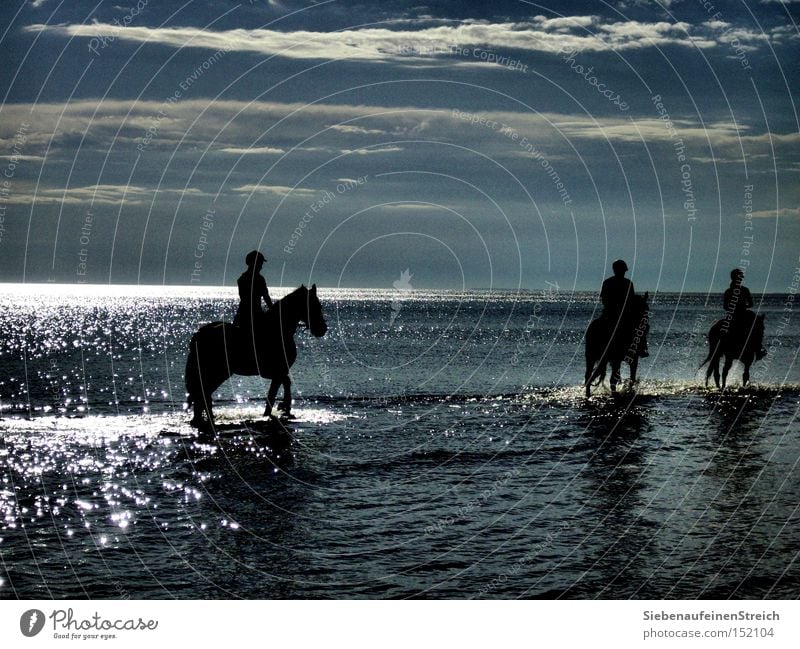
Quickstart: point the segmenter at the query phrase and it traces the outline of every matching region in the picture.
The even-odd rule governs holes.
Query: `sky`
[[[325,287],[477,288],[595,290],[618,257],[626,260],[637,291],[723,291],[733,267],[742,267],[752,292],[788,292],[800,267],[800,125],[797,102],[800,85],[800,2],[792,0],[665,0],[496,2],[136,0],[5,0],[0,24],[0,282],[234,285],[250,249],[266,254],[265,275],[270,286],[316,283]]]

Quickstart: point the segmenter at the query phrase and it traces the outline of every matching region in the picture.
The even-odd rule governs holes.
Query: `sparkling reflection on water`
[[[624,405],[600,396],[591,402],[540,393],[489,402],[409,402],[392,415],[403,427],[376,430],[368,425],[370,410],[342,402],[301,410],[289,433],[264,421],[240,422],[256,410],[224,409],[219,439],[189,437],[183,416],[53,418],[4,422],[2,489],[0,495],[3,597],[650,597],[789,597],[797,592],[798,448],[796,429],[789,428],[800,392],[717,395],[700,393],[640,398]],[[766,415],[778,425],[763,426]]]
[[[800,491],[797,383],[763,381],[755,388],[718,393],[652,371],[635,396],[583,398],[574,377],[581,371],[574,335],[591,315],[590,306],[554,305],[551,318],[567,324],[525,337],[528,375],[507,360],[519,351],[519,338],[475,336],[473,330],[497,331],[512,307],[474,319],[484,305],[458,302],[462,317],[432,298],[403,308],[399,325],[416,328],[413,338],[375,325],[389,303],[359,298],[336,302],[357,324],[328,312],[333,334],[321,342],[302,338],[297,418],[285,426],[260,420],[263,385],[245,380],[220,393],[219,437],[195,437],[181,408],[181,372],[186,339],[197,322],[217,317],[231,305],[227,295],[166,297],[145,307],[85,304],[46,298],[36,307],[49,316],[23,324],[33,308],[5,312],[15,323],[2,345],[4,419],[0,423],[0,597],[185,597],[796,597],[800,580],[797,558]],[[651,351],[673,360],[679,353],[666,330]],[[535,358],[539,376],[566,376],[559,386],[530,378]],[[794,366],[776,358],[770,370],[793,378]],[[416,356],[429,348],[403,371],[379,369]],[[552,342],[551,351],[537,358],[538,337]],[[421,334],[423,323],[433,323],[430,336]],[[481,376],[465,379],[476,366]]]

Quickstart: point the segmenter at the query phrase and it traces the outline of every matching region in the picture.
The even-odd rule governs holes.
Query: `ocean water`
[[[568,292],[319,290],[330,332],[320,340],[298,331],[299,358],[293,369],[296,419],[281,423],[261,418],[266,383],[254,377],[233,377],[216,394],[217,436],[197,436],[184,409],[183,373],[188,339],[201,323],[234,316],[236,300],[230,289],[6,285],[0,313],[0,598],[794,598],[800,594],[800,430],[798,426],[800,317],[787,312],[779,295],[756,299],[766,318],[767,358],[753,365],[752,386],[741,388],[738,364],[725,393],[705,388],[697,367],[705,355],[705,333],[719,314],[719,296],[658,294],[651,304],[650,357],[640,363],[640,384],[613,399],[603,387],[587,400],[583,395],[583,332],[598,312],[595,295]]]

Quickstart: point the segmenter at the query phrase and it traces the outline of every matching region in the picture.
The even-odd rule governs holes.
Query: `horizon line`
[[[80,282],[10,282],[0,281],[0,290],[4,287],[68,287],[72,288],[89,287],[121,287],[144,288],[195,289],[229,289],[234,292],[237,288],[235,284],[226,285],[210,284],[173,284],[169,283],[155,284]],[[509,292],[513,291],[540,292],[546,289],[539,288],[513,287],[491,287],[447,288],[414,287],[409,290],[403,290],[404,293],[412,294],[416,291],[484,292],[491,291],[500,291]],[[316,285],[319,290],[367,290],[392,292],[400,290],[392,287],[358,286],[328,286]],[[713,295],[724,291],[654,290],[649,290],[650,295],[666,294],[687,295]],[[599,289],[564,289],[553,292],[548,291],[548,295],[563,295],[575,293],[599,293]],[[292,290],[299,286],[285,286],[275,285],[270,288],[277,291]],[[766,296],[773,295],[780,296],[787,292],[754,292],[754,295]]]

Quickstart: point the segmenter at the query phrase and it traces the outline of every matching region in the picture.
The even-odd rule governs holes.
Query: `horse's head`
[[[321,337],[326,334],[328,327],[323,315],[321,304],[318,298],[316,285],[314,283],[310,289],[305,288],[305,286],[300,287],[305,291],[305,301],[307,308],[301,317],[301,321],[304,322],[314,337]]]
[[[645,317],[649,312],[649,292],[645,292],[645,295],[636,294],[632,303],[632,314],[638,318]]]

